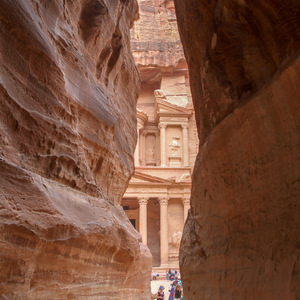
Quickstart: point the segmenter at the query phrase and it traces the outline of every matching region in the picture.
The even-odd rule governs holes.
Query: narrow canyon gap
[[[130,49],[129,31],[138,16],[138,6],[136,0],[71,0],[55,1],[33,0],[1,0],[0,5],[1,68],[0,75],[0,240],[0,299],[150,299],[151,253],[141,242],[141,237],[132,227],[120,205],[122,195],[134,170],[133,158],[136,141],[136,102],[139,92],[139,76]]]
[[[131,43],[133,55],[141,76],[141,91],[137,103],[137,125],[138,137],[135,155],[135,173],[131,178],[122,202],[128,216],[141,234],[143,242],[148,246],[153,257],[152,262],[153,270],[165,278],[166,269],[179,269],[179,247],[184,224],[189,208],[191,185],[191,174],[198,151],[198,138],[195,117],[189,85],[189,75],[178,30],[174,4],[173,0],[168,0],[163,4],[158,0],[152,1],[138,0],[139,8],[139,20],[135,22],[131,32]]]
[[[185,299],[236,299],[267,300],[300,299],[300,263],[299,259],[300,241],[300,59],[300,2],[291,0],[286,1],[270,0],[259,1],[233,0],[216,1],[202,0],[175,0],[179,29],[190,73],[190,79],[200,142],[200,148],[194,170],[190,212],[183,234],[180,252],[180,263],[183,279]]]

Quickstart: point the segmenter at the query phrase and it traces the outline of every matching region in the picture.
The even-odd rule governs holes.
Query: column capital
[[[164,205],[168,205],[169,198],[167,197],[160,197],[162,198],[158,198],[159,203],[161,206]]]
[[[142,198],[138,198],[138,203],[141,205],[145,204],[146,206],[148,202],[148,198],[144,197],[140,197]]]
[[[182,198],[182,203],[184,206],[189,205],[190,205],[190,199],[188,198]]]
[[[140,130],[144,128],[143,124],[139,123],[137,123],[137,129]]]
[[[165,123],[159,123],[158,126],[160,128],[166,128],[167,126],[167,124]]]
[[[186,128],[184,129],[188,129],[189,125],[187,124],[180,124],[183,129]]]

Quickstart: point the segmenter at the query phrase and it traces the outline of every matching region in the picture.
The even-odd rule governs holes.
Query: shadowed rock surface
[[[186,299],[271,299],[300,299],[300,263],[299,257],[300,215],[300,46],[300,1],[237,1],[175,0],[176,9],[180,32],[190,72],[190,79],[200,142],[200,148],[194,171],[190,214],[184,230],[180,253],[180,261]]]
[[[100,299],[148,299],[150,294],[148,283],[151,270],[151,254],[140,242],[140,236],[133,228],[119,204],[133,170],[133,156],[136,140],[136,102],[139,91],[139,76],[130,51],[129,30],[138,15],[137,1],[73,0],[56,1],[4,0],[0,4],[1,67],[0,116],[0,242],[1,280],[0,295],[5,299]]]

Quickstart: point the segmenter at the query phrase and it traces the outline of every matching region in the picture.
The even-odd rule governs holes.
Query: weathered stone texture
[[[298,1],[210,1],[176,0],[175,3],[181,36],[190,72],[190,79],[200,141],[200,149],[194,171],[190,214],[184,231],[180,261],[186,299],[279,299],[300,299],[300,263],[299,254],[300,218],[300,78],[300,5]]]
[[[141,73],[142,81],[157,81],[158,77],[161,77],[162,72],[172,74],[174,69],[187,68],[178,31],[175,11],[168,6],[174,6],[173,0],[161,5],[164,1],[156,0],[148,1],[138,0],[140,11],[140,17],[133,28],[131,42],[134,57]]]
[[[4,0],[0,2],[1,23],[0,28],[1,76],[0,107],[0,213],[1,227],[0,234],[1,277],[0,296],[7,299],[148,299],[150,289],[147,284],[151,267],[151,254],[140,242],[140,235],[133,230],[124,212],[118,207],[130,176],[133,172],[133,156],[136,140],[136,102],[139,91],[139,76],[130,52],[129,29],[138,16],[137,1],[73,0],[56,1]]]

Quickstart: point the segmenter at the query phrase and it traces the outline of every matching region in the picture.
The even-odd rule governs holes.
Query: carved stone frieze
[[[169,117],[160,117],[160,121],[165,122],[172,122],[172,124],[175,120],[176,123],[187,122],[188,118],[182,117],[173,117],[169,116],[171,117],[167,116]]]

